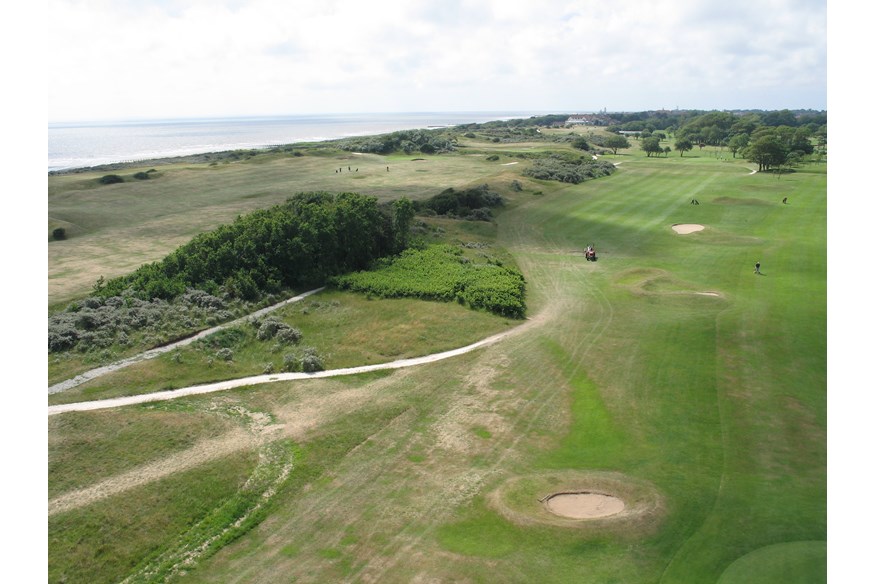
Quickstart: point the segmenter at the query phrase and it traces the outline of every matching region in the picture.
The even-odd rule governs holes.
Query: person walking
[[[761,267],[760,261],[756,262],[754,272],[756,274],[761,274],[760,269],[760,265]]]

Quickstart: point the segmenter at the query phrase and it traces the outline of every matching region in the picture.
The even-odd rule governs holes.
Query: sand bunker
[[[593,532],[650,532],[659,525],[665,512],[664,500],[652,483],[614,472],[562,470],[512,476],[487,495],[487,503],[506,519],[520,526],[546,525]]]
[[[684,235],[700,231],[704,229],[704,225],[694,224],[675,224],[671,227],[676,233]]]
[[[587,492],[579,493],[560,493],[550,496],[545,502],[547,509],[557,515],[577,519],[589,519],[606,517],[620,513],[626,507],[621,499],[609,495]]]

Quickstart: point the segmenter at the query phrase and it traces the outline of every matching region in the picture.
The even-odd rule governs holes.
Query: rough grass
[[[240,453],[99,502],[49,518],[49,582],[74,582],[107,583],[120,581],[146,558],[159,552],[172,540],[236,492],[242,486],[255,462],[253,453]]]
[[[299,345],[278,346],[275,340],[260,341],[255,338],[255,328],[248,324],[239,326],[246,333],[243,341],[231,347],[235,354],[232,361],[223,361],[216,356],[217,349],[202,343],[196,343],[108,374],[69,390],[49,396],[49,404],[64,403],[146,393],[229,379],[262,374],[269,362],[277,373],[282,370],[284,354],[299,352],[302,346],[314,347],[323,358],[324,368],[333,369],[380,363],[430,354],[461,347],[517,325],[518,321],[467,308],[453,303],[428,302],[411,299],[370,299],[363,295],[339,291],[328,290],[280,309],[270,315],[300,330],[303,336]]]
[[[130,410],[112,410],[84,413],[78,416],[54,416],[49,418],[48,468],[49,472],[48,494],[50,498],[84,486],[188,447],[199,440],[216,436],[228,430],[229,424],[213,415],[191,410],[169,411],[134,409]]]

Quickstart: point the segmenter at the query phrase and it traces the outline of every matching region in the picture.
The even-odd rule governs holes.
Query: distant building
[[[583,125],[606,126],[611,123],[611,119],[605,115],[593,114],[577,114],[569,116],[564,125],[566,126]]]
[[[639,135],[643,132],[641,131],[623,130],[619,130],[618,133],[624,136],[637,136]]]

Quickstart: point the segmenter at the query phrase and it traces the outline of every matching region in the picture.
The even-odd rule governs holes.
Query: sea
[[[256,149],[300,142],[312,142],[414,129],[424,129],[529,117],[544,112],[438,112],[293,115],[288,116],[145,120],[104,122],[48,123],[48,172],[84,168],[114,163],[173,157],[241,149]]]

